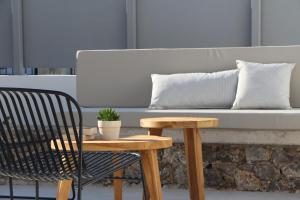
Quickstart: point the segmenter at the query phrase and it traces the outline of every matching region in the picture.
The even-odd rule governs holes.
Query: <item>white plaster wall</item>
[[[44,89],[55,90],[64,92],[70,95],[76,99],[77,98],[76,93],[76,75],[19,75],[9,76],[3,75],[1,76],[0,77],[0,87],[14,87],[25,88]]]
[[[238,129],[201,129],[200,131],[203,143],[230,144],[249,144],[272,145],[300,145],[300,130],[260,130]],[[172,137],[174,143],[181,143],[184,141],[183,136],[183,129],[165,129],[163,133],[164,136]],[[129,136],[139,134],[147,134],[147,129],[139,128],[122,128],[121,133],[121,137]],[[87,129],[86,131],[92,131]]]

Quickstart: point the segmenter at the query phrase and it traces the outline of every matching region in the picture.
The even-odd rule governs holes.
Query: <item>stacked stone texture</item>
[[[203,149],[204,163],[205,181],[206,187],[222,190],[259,191],[281,191],[300,192],[300,147],[287,146],[241,145],[204,144]],[[188,188],[188,183],[185,158],[184,153],[184,145],[181,143],[177,143],[171,148],[160,152],[159,158],[160,162],[161,179],[164,186],[175,185],[180,188]],[[127,174],[136,175],[136,166],[127,170]]]
[[[220,189],[234,189],[244,191],[286,191],[295,192],[300,190],[300,147],[294,147],[273,146],[253,145],[232,145],[210,144],[203,145],[204,167],[206,186],[211,188]],[[175,144],[172,150],[164,152],[162,163],[169,165],[173,160],[167,158],[171,158],[175,155],[178,155],[178,159],[183,160],[184,146],[181,144]],[[179,177],[183,180],[187,180],[184,175],[178,175],[176,172],[180,171],[180,167],[185,169],[185,162],[177,162],[178,164],[175,171],[174,177]],[[177,184],[181,187],[187,187],[187,182],[175,179],[175,184]],[[166,154],[173,154],[169,156]]]

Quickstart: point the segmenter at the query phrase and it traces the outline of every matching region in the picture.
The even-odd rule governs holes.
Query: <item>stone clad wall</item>
[[[286,191],[295,192],[300,190],[300,147],[283,146],[245,145],[204,144],[203,147],[206,187],[218,189],[234,189],[244,191]],[[162,181],[164,185],[174,184],[182,188],[187,188],[186,165],[184,154],[184,145],[181,143],[176,143],[172,148],[161,152],[160,158]]]
[[[206,187],[223,190],[223,189],[247,191],[281,191],[300,192],[300,147],[292,144],[299,144],[299,130],[284,131],[276,130],[233,130],[207,129],[201,131],[204,143],[203,148],[205,179]],[[161,151],[159,156],[160,162],[161,179],[164,185],[175,185],[181,188],[187,188],[186,163],[184,153],[183,137],[182,130],[168,129],[162,134],[165,136],[172,136],[174,143],[172,148]],[[124,129],[123,127],[122,132],[123,136],[146,132],[147,131],[139,128],[132,128]],[[129,174],[136,174],[135,170],[127,170]],[[244,142],[246,141],[252,144],[240,144],[237,142]],[[236,144],[229,144],[230,141]]]
[[[258,191],[279,191],[300,192],[300,147],[284,146],[242,145],[204,144],[203,148],[205,180],[206,187],[221,190]],[[174,186],[181,188],[188,188],[188,183],[185,157],[184,154],[184,145],[176,142],[172,148],[161,151],[159,157],[160,162],[161,179],[164,186]],[[136,167],[126,170],[127,174],[135,176],[137,175]],[[109,180],[101,183],[110,184]]]

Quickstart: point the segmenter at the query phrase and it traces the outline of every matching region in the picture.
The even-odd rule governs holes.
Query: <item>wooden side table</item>
[[[210,128],[218,126],[218,119],[214,118],[207,118],[185,117],[160,117],[158,118],[145,118],[140,120],[140,126],[149,129],[149,135],[161,136],[163,128],[179,128],[184,129],[184,137],[185,151],[187,162],[189,180],[190,200],[205,200],[204,181],[203,167],[202,150],[202,142],[199,130],[201,128]]]
[[[133,136],[111,141],[97,140],[93,140],[83,141],[83,151],[136,151],[141,153],[141,157],[144,170],[144,175],[151,200],[163,200],[162,193],[161,184],[158,164],[157,153],[158,149],[168,148],[172,146],[172,138],[166,137],[162,137],[142,135]],[[57,200],[66,200],[68,196],[72,181],[68,180],[60,181],[58,187]],[[122,182],[118,181],[114,183],[115,199],[118,200],[122,199]],[[67,150],[69,147],[67,141],[65,144]],[[74,140],[73,144],[76,149],[76,143]],[[62,148],[60,144],[60,148]]]

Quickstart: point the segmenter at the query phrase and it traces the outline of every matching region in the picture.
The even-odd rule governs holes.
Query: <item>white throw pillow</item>
[[[290,109],[290,104],[289,100],[290,96],[290,84],[291,74],[295,64],[289,63],[278,63],[268,64],[254,63],[237,60],[237,66],[240,71],[236,97],[232,109],[253,109],[257,108],[266,109]]]
[[[151,101],[150,108],[158,109],[179,108],[230,108],[234,100],[235,96],[238,78],[238,70],[229,70],[227,71],[218,72],[210,73],[194,73],[176,74],[166,75],[152,74],[152,96]]]

